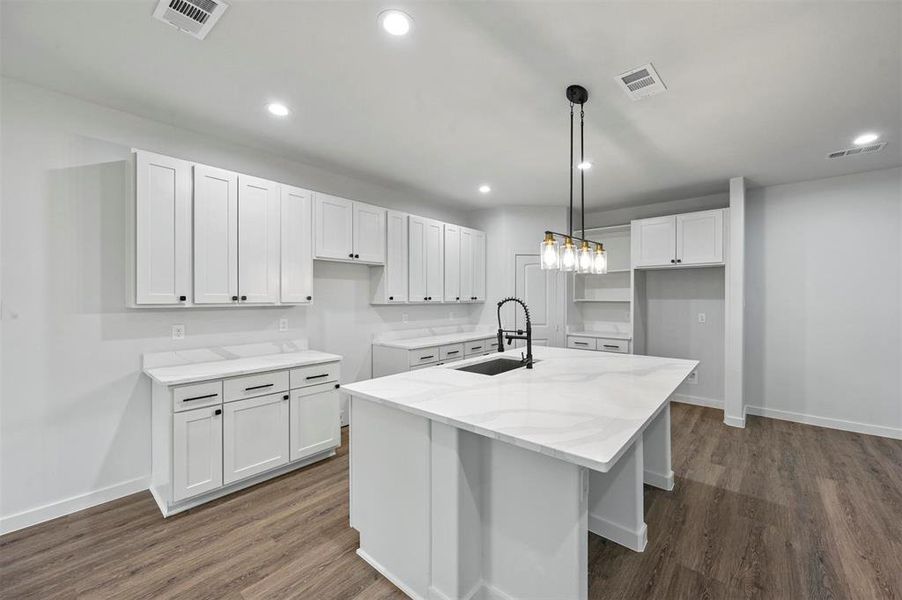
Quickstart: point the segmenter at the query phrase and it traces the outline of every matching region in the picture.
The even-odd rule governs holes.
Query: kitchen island
[[[643,483],[669,490],[674,486],[670,462],[670,396],[698,364],[694,361],[643,356],[587,353],[579,350],[538,347],[534,369],[519,368],[492,376],[458,370],[468,365],[503,358],[519,361],[519,350],[351,384],[344,388],[351,397],[351,525],[361,533],[359,555],[411,597],[421,599],[508,598],[579,599],[588,597],[588,531],[641,552],[647,540],[643,511]]]

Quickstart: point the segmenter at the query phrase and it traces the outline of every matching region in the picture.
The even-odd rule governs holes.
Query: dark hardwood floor
[[[650,541],[645,553],[635,553],[590,535],[590,597],[600,599],[861,598],[902,598],[902,442],[753,417],[744,431],[723,426],[721,411],[683,405],[673,405],[673,453],[677,484],[672,494],[646,487],[646,517]],[[348,527],[347,439],[338,456],[164,521],[147,492],[0,537],[0,598],[255,599],[402,599],[403,595],[355,555],[358,535]]]

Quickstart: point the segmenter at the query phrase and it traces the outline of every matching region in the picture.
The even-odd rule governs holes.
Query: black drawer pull
[[[179,297],[179,301],[186,301],[187,299],[185,295],[180,295]]]
[[[250,391],[267,388],[269,387],[273,387],[275,385],[272,383],[268,384],[267,384],[249,387],[245,388],[245,391]]]
[[[482,348],[482,346],[478,346],[474,347],[471,347],[471,350],[481,350]]]
[[[449,351],[445,354],[451,355],[459,353],[459,351],[457,350],[453,351]]]
[[[209,394],[195,397],[187,398],[183,399],[182,402],[187,402],[200,400],[212,398],[216,397],[220,394],[216,393],[212,393],[214,394]]]
[[[421,360],[431,359],[434,358],[434,355],[429,355],[427,356],[421,356],[420,359]]]
[[[606,348],[619,348],[619,346],[618,345],[604,344],[603,343],[603,347]]]
[[[586,342],[574,341],[573,343],[576,345],[581,345],[586,346],[589,344]]]
[[[217,409],[214,411],[214,415],[221,415],[222,413],[222,409]]]
[[[306,380],[310,380],[323,378],[328,376],[328,373],[324,373],[318,375],[305,377]]]
[[[283,400],[289,400],[290,396],[287,394],[285,395],[283,395]]]

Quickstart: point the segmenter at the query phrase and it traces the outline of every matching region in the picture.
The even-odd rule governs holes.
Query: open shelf
[[[630,271],[622,271],[610,272],[604,275],[576,274],[574,278],[574,302],[631,302],[632,295],[630,279]]]

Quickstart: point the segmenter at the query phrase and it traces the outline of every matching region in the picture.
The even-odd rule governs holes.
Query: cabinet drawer
[[[470,356],[477,355],[481,354],[485,352],[487,347],[485,340],[473,340],[475,341],[465,342],[464,345],[464,350],[465,356]]]
[[[430,347],[409,351],[409,366],[413,367],[419,365],[433,363],[439,360],[439,347]]]
[[[492,337],[484,340],[485,347],[485,351],[491,353],[498,352],[498,344],[497,337]]]
[[[294,389],[319,384],[339,381],[340,377],[340,362],[329,363],[312,365],[301,367],[291,370],[290,375],[290,388]]]
[[[289,390],[289,374],[287,370],[282,370],[224,380],[224,401],[227,402],[285,391]]]
[[[595,338],[587,337],[580,337],[568,336],[568,348],[571,348],[587,350],[596,350],[596,342]]]
[[[606,339],[600,338],[595,341],[597,342],[596,349],[600,351],[620,353],[629,353],[629,340],[613,339]]]
[[[453,345],[442,346],[439,350],[439,356],[441,360],[446,361],[450,359],[459,359],[463,357],[464,353],[464,344],[451,344]]]
[[[206,382],[182,386],[174,388],[172,392],[173,398],[173,411],[177,412],[219,404],[223,401],[222,396],[223,385],[221,380],[210,382]]]

